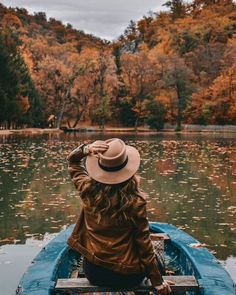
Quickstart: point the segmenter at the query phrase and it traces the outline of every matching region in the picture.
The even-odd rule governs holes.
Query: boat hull
[[[153,222],[155,223],[150,223],[150,231],[156,233],[165,233],[169,235],[170,239],[167,243],[165,249],[166,255],[176,272],[183,275],[194,275],[198,282],[200,287],[198,294],[205,295],[235,295],[234,283],[229,275],[226,271],[213,255],[205,248],[192,248],[191,244],[200,243],[189,235],[181,230],[170,224]],[[71,269],[74,262],[78,258],[78,254],[68,248],[66,242],[72,231],[73,226],[63,231],[46,246],[36,257],[23,276],[17,290],[17,294],[26,295],[53,295],[56,282],[58,278],[66,278],[70,277]]]

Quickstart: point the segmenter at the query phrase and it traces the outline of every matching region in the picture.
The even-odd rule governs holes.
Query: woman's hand
[[[88,145],[88,148],[89,154],[95,154],[95,155],[100,153],[104,153],[109,147],[110,146],[105,143],[101,143],[95,142],[93,143]]]
[[[170,285],[174,285],[175,283],[172,281],[168,280],[164,280],[162,284],[158,286],[155,287],[155,290],[156,288],[158,294],[164,295],[172,293],[171,292],[171,290]]]

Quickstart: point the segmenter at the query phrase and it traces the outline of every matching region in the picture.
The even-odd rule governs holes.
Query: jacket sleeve
[[[153,249],[152,243],[150,238],[149,225],[147,217],[146,206],[146,200],[140,200],[136,208],[135,219],[134,217],[135,225],[135,241],[138,248],[138,252],[140,256],[141,263],[144,265],[147,277],[149,278],[151,282],[154,287],[162,284],[163,280],[161,275],[159,271],[157,261]]]
[[[84,145],[85,144],[81,145],[71,152],[67,158],[68,164],[68,169],[73,182],[76,188],[79,192],[83,190],[83,187],[90,179],[83,163],[82,160],[86,155],[83,150]]]

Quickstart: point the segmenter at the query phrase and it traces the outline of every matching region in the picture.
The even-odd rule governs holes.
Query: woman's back
[[[77,222],[80,226],[75,228],[75,234],[70,237],[68,244],[81,253],[89,257],[94,262],[96,262],[100,265],[110,265],[115,270],[124,273],[136,273],[144,270],[140,263],[139,251],[140,247],[137,242],[136,237],[138,229],[137,227],[142,217],[143,212],[146,202],[144,198],[140,196],[134,198],[128,212],[130,219],[120,221],[117,215],[111,216],[105,213],[100,216],[98,214],[94,214],[93,208],[83,205],[79,219]],[[80,240],[80,244],[76,242]]]
[[[142,281],[145,275],[150,279],[153,286],[159,286],[158,290],[164,290],[165,294],[170,291],[168,284],[162,283],[163,281],[158,269],[158,264],[155,256],[150,238],[149,226],[146,209],[146,201],[142,192],[140,191],[137,179],[135,175],[140,163],[140,156],[138,152],[134,147],[126,146],[124,142],[118,139],[111,139],[111,140],[95,142],[90,147],[83,145],[74,150],[68,157],[70,174],[82,200],[81,211],[72,234],[68,241],[69,246],[79,252],[85,257],[85,268],[88,279],[94,283],[102,285],[106,282],[112,285],[135,285]],[[86,155],[86,169],[81,161]],[[111,281],[104,280],[108,275]]]

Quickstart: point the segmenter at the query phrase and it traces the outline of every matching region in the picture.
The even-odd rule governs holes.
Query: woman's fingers
[[[166,283],[166,288],[165,286],[166,292],[166,294],[170,294],[171,293],[171,289],[168,283]]]
[[[103,146],[99,145],[101,146],[95,146],[94,149],[96,149],[98,151],[106,151],[108,148],[108,146]]]
[[[89,151],[92,153],[96,153],[94,154],[101,153],[105,152],[108,148],[109,146],[107,144],[103,144],[99,143],[101,144],[93,144],[89,145]]]
[[[158,294],[165,295],[172,293],[171,292],[171,290],[170,285],[174,285],[175,284],[174,282],[169,280],[169,282],[167,279],[166,281],[162,281],[164,282],[159,286],[155,287],[158,292]]]
[[[99,148],[106,148],[106,150],[109,146],[106,144],[94,144],[94,147]]]
[[[175,285],[175,282],[170,280],[165,280],[165,282],[169,285]]]

